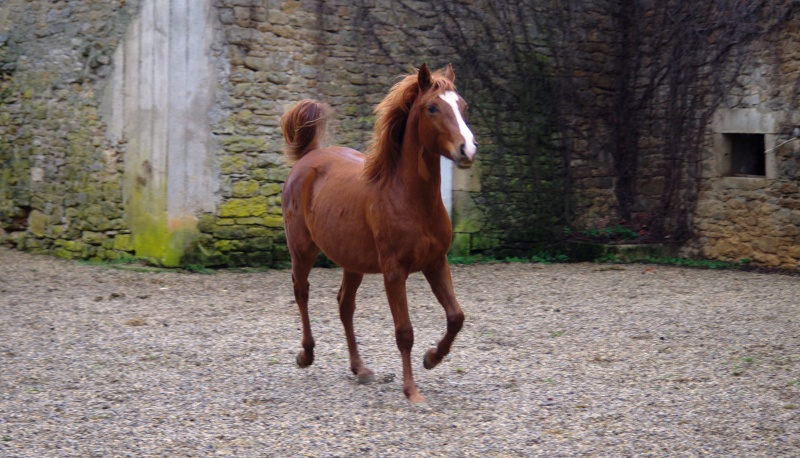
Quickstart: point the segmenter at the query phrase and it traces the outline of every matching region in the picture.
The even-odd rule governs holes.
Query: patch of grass
[[[746,258],[738,261],[691,259],[675,257],[648,257],[641,260],[632,262],[638,264],[646,264],[669,265],[673,266],[715,270],[730,269],[745,269],[749,267],[751,260]],[[608,254],[593,260],[597,263],[608,263],[612,264],[627,263],[615,254]]]
[[[448,259],[449,263],[455,265],[471,265],[479,263],[486,262],[483,256],[477,255],[475,256],[469,255],[467,256],[449,256]]]
[[[738,261],[706,260],[696,260],[683,258],[661,257],[650,257],[641,261],[641,263],[671,265],[684,267],[688,267],[708,269],[741,269],[746,267],[750,264],[751,260],[746,258]]]
[[[543,252],[538,254],[531,257],[529,262],[546,264],[566,262],[570,260],[568,255],[562,253],[558,253],[552,254],[548,252]]]
[[[131,255],[127,254],[123,254],[117,259],[104,259],[102,260],[94,258],[90,259],[82,259],[77,262],[84,264],[93,265],[112,266],[116,266],[136,264],[141,262],[141,260]]]
[[[508,256],[501,259],[491,256],[479,255],[457,256],[448,256],[449,263],[453,265],[463,265],[484,264],[501,262],[506,263],[536,263],[547,264],[563,262],[567,262],[570,260],[567,255],[560,253],[540,252],[530,257]]]
[[[613,263],[615,264],[622,263],[622,261],[619,257],[614,254],[608,254],[596,259],[594,262],[601,263]]]
[[[550,337],[555,338],[556,338],[560,337],[564,335],[566,331],[562,330],[557,330],[559,331],[555,331],[550,334]]]
[[[128,255],[114,260],[100,260],[96,259],[78,260],[78,262],[87,265],[105,267],[121,270],[136,272],[173,272],[176,270],[157,266],[154,261],[149,262],[145,259],[133,257],[133,256]]]
[[[291,268],[291,264],[289,263],[283,265],[278,265],[273,268],[264,266],[265,267],[248,267],[244,266],[232,267],[227,267],[223,269],[227,272],[240,273],[259,273],[268,272],[273,270],[286,269]]]
[[[629,241],[639,239],[639,233],[629,228],[619,225],[609,227],[593,229],[579,231],[577,234],[573,234],[570,230],[568,234],[580,239],[587,239],[591,241],[607,242],[610,241]]]

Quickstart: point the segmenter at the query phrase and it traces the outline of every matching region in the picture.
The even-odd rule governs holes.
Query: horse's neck
[[[401,158],[395,179],[396,188],[410,205],[432,216],[436,214],[442,206],[441,189],[441,168],[438,156],[424,152],[416,142],[404,142]]]

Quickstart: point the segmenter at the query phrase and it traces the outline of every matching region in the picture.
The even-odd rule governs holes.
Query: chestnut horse
[[[382,274],[395,327],[396,342],[402,357],[404,394],[412,404],[425,402],[413,379],[410,355],[414,338],[407,304],[406,281],[410,273],[422,271],[446,313],[447,331],[437,346],[424,354],[424,368],[433,369],[449,352],[452,344],[463,323],[464,315],[456,299],[446,256],[451,243],[452,227],[440,193],[440,156],[450,159],[460,168],[470,168],[476,156],[477,144],[463,117],[465,103],[455,90],[452,66],[433,74],[424,64],[416,74],[409,75],[396,84],[375,110],[377,118],[369,157],[349,148],[320,146],[327,114],[326,105],[312,100],[303,100],[286,112],[280,123],[287,146],[287,159],[295,163],[285,183],[282,202],[288,248],[291,256],[294,293],[303,324],[302,350],[297,357],[297,364],[304,369],[314,362],[314,343],[308,313],[309,285],[308,276],[320,250],[343,269],[343,278],[337,298],[348,345],[351,370],[362,384],[375,378],[359,356],[353,325],[356,292],[365,274]]]

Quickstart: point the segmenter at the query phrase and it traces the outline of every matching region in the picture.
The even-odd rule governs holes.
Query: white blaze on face
[[[442,94],[439,97],[446,102],[452,108],[458,123],[460,133],[464,139],[465,145],[464,151],[470,161],[474,160],[477,153],[477,149],[474,140],[473,134],[466,124],[462,116],[458,106],[459,95],[453,91],[447,91]],[[458,163],[459,158],[451,158]]]

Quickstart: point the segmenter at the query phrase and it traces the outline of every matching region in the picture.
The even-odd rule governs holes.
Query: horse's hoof
[[[422,409],[424,410],[428,408],[428,404],[425,398],[421,394],[418,394],[407,397],[411,406],[416,409]]]
[[[313,359],[307,362],[303,351],[302,351],[300,352],[299,352],[296,358],[296,362],[299,368],[306,368],[312,364],[313,363]]]
[[[375,382],[376,379],[374,373],[370,370],[367,369],[362,372],[363,373],[357,374],[357,383],[362,384],[369,384]]]
[[[435,361],[436,349],[432,348],[426,353],[423,360],[423,364],[424,368],[430,370],[437,366],[441,360]]]
[[[427,401],[422,401],[414,403],[411,403],[411,408],[418,411],[426,412],[430,411],[430,407]]]

